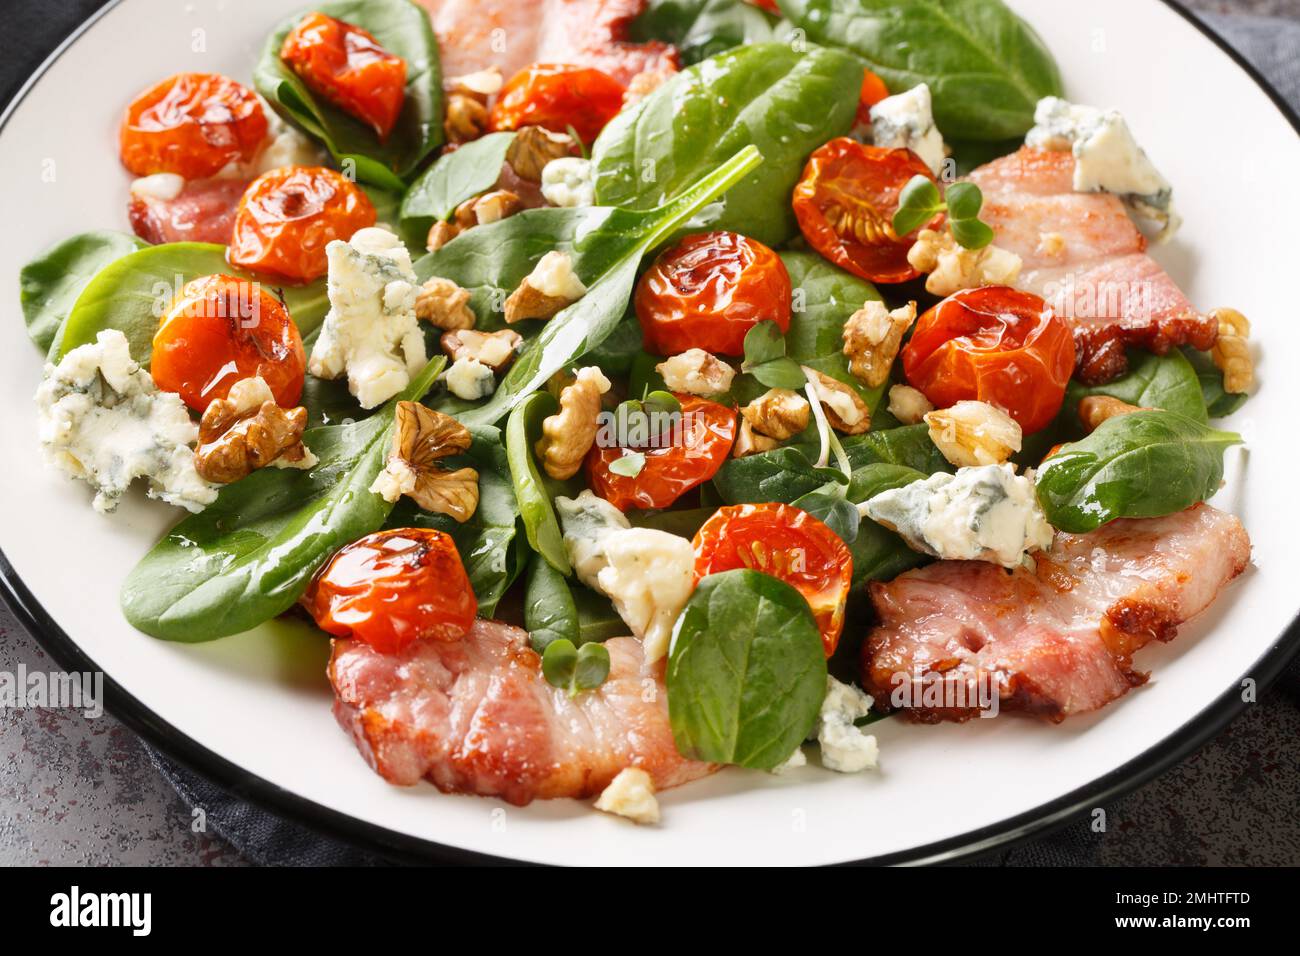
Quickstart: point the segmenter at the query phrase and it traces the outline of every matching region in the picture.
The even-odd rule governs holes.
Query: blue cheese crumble
[[[139,477],[149,481],[148,495],[197,513],[217,499],[217,487],[198,476],[191,447],[198,439],[198,428],[178,395],[158,390],[150,375],[131,358],[127,339],[118,329],[99,332],[96,342],[73,349],[56,365],[46,364],[44,380],[35,395],[40,415],[40,438],[47,461],[73,478],[83,480],[95,490],[94,509],[102,513],[112,512],[133,481]]]
[[[960,468],[956,474],[937,473],[924,480],[878,494],[860,506],[865,515],[900,534],[912,549],[943,559],[982,560],[1012,568],[1022,564],[1027,552],[1049,548],[1054,534],[1037,503],[1032,477],[1017,475],[1009,463]]]
[[[944,141],[933,119],[931,93],[927,84],[922,83],[905,92],[888,97],[875,104],[870,110],[873,144],[878,147],[911,149],[938,177],[942,172],[946,156]]]

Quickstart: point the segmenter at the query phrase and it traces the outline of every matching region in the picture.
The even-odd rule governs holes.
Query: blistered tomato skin
[[[681,405],[680,427],[671,430],[667,439],[660,441],[658,447],[640,447],[627,449],[643,454],[646,462],[635,478],[610,472],[610,464],[625,454],[622,447],[602,447],[598,442],[588,454],[585,464],[589,485],[596,494],[624,511],[631,509],[656,509],[669,507],[688,491],[711,479],[726,461],[734,442],[736,430],[736,413],[726,406],[691,395],[675,394]]]
[[[572,128],[583,142],[590,145],[609,121],[622,109],[625,88],[617,80],[596,69],[562,64],[537,64],[520,71],[506,83],[490,113],[489,121],[492,131],[506,131],[536,124],[559,134]]]
[[[743,356],[745,334],[755,325],[770,318],[785,333],[791,322],[791,279],[782,261],[772,249],[750,238],[730,232],[717,231],[689,236],[660,255],[639,281],[635,296],[635,309],[648,351],[668,357],[696,347],[716,354]]]
[[[870,110],[875,105],[890,95],[887,87],[882,79],[870,69],[865,69],[863,82],[860,92],[859,104],[856,116],[856,122],[858,126],[869,128],[871,124]]]
[[[300,333],[281,301],[255,281],[219,274],[199,278],[185,284],[165,315],[153,340],[150,371],[159,389],[177,393],[194,411],[203,412],[212,401],[224,397],[238,380],[259,375],[266,381],[279,405],[288,408],[298,405],[304,383],[305,355]]]
[[[255,92],[220,74],[180,73],[164,80],[139,95],[128,107],[119,132],[120,161],[137,177],[170,172],[189,180],[213,176],[230,163],[247,163],[255,157],[267,136],[268,124],[262,105]]]
[[[321,629],[333,635],[358,639],[382,653],[396,653],[416,640],[455,641],[471,628],[477,613],[477,601],[452,537],[438,530],[407,528],[372,533],[343,548],[318,572],[301,601]]]
[[[1075,362],[1075,345],[1069,326],[1039,296],[1005,287],[985,287],[956,293],[922,314],[902,355],[904,373],[909,383],[923,392],[936,407],[944,408],[963,400],[981,400],[1004,410],[1021,425],[1024,434],[1036,433],[1052,422],[1060,408]]]
[[[746,567],[773,576],[794,586],[808,601],[821,634],[827,658],[834,652],[843,629],[846,604],[852,577],[852,556],[847,546],[825,523],[800,509],[781,503],[741,504],[720,509],[699,529],[694,539],[696,582],[710,574]]]
[[[281,58],[312,91],[373,129],[382,143],[388,139],[401,113],[404,102],[407,68],[404,60],[386,50],[364,29],[318,12],[304,16],[285,38],[280,51]]]
[[[377,216],[373,205],[362,189],[336,171],[323,167],[290,166],[270,171],[252,182],[244,193],[236,213],[228,257],[232,265],[259,274],[298,283],[310,282],[327,273],[326,244],[335,239],[347,240],[357,231],[375,224]]]
[[[920,275],[907,261],[907,255],[916,238],[913,234],[898,238],[891,225],[903,187],[916,175],[935,178],[924,162],[909,150],[865,146],[849,138],[836,138],[814,151],[793,194],[792,206],[803,236],[816,251],[831,262],[870,282],[901,283]],[[942,217],[938,216],[926,226],[936,226]]]

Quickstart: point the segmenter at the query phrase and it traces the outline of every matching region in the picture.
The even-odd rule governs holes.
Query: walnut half
[[[804,365],[803,371],[814,380],[816,393],[830,426],[841,433],[852,435],[860,434],[869,430],[871,421],[869,408],[853,388],[840,381]]]
[[[479,495],[477,470],[466,467],[451,471],[440,466],[441,459],[468,451],[473,438],[465,426],[452,417],[428,408],[417,402],[401,401],[396,408],[392,447],[384,468],[369,489],[390,502],[396,502],[404,493],[424,510],[448,515],[459,522],[466,522],[477,509]]]
[[[1022,448],[1022,430],[1019,424],[1005,412],[985,402],[968,400],[959,402],[948,408],[927,413],[924,417],[931,439],[950,463],[959,467],[1001,464]]]
[[[843,330],[843,352],[849,360],[851,373],[869,388],[875,388],[887,381],[891,368],[900,349],[903,336],[916,318],[917,308],[915,300],[891,312],[883,302],[870,301],[848,318]]]
[[[424,282],[417,292],[415,311],[417,318],[428,321],[437,328],[449,331],[471,329],[476,321],[476,317],[469,305],[471,293],[449,279],[435,276]]]
[[[535,125],[520,127],[511,143],[505,159],[517,176],[528,182],[541,183],[543,170],[548,163],[555,159],[571,155],[575,150],[577,145],[573,137],[565,133],[553,132]]]
[[[807,400],[797,392],[782,388],[772,388],[741,409],[741,417],[759,434],[777,440],[785,440],[805,430],[809,425],[811,409]]]
[[[317,464],[317,458],[300,442],[308,420],[306,408],[301,407],[285,410],[277,404],[269,387],[259,376],[236,382],[225,399],[218,399],[209,404],[201,419],[198,445],[194,454],[196,471],[207,481],[223,484],[232,483],[267,465],[308,468]]]
[[[1254,383],[1254,367],[1248,344],[1250,323],[1242,313],[1234,309],[1220,308],[1211,312],[1210,317],[1218,323],[1218,338],[1210,353],[1214,363],[1223,373],[1223,387],[1227,393],[1247,393]]]
[[[572,383],[563,388],[559,396],[560,411],[544,420],[542,428],[543,433],[536,445],[536,452],[547,474],[558,480],[565,480],[577,473],[587,453],[595,442],[602,403],[601,396],[611,388],[610,382],[599,368],[593,366],[579,369]]]

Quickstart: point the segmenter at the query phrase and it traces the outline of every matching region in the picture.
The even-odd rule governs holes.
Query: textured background
[[[256,845],[242,853],[201,825],[191,808],[159,772],[145,746],[127,729],[108,715],[89,721],[76,712],[37,709],[0,711],[0,864],[91,865],[241,865],[268,857]],[[1079,858],[1114,865],[1226,864],[1241,865],[1300,864],[1300,831],[1294,820],[1300,800],[1300,693],[1300,675],[1294,665],[1289,676],[1205,749],[1134,794],[1107,807],[1108,832],[1094,836],[1084,824],[1073,824],[1047,844],[1031,844],[1003,856],[1007,862],[1026,863],[1059,858],[1063,843]],[[6,1],[6,31],[0,34],[0,101],[6,101],[57,40],[100,3],[96,0],[61,0],[53,11],[47,3]],[[0,604],[0,670],[13,671],[22,663],[30,670],[52,670],[56,667]],[[1192,0],[1186,5],[1214,14],[1233,12],[1300,19],[1300,0]],[[1269,21],[1240,22],[1247,31],[1283,36]],[[1300,60],[1300,48],[1291,45],[1283,54],[1294,64]]]

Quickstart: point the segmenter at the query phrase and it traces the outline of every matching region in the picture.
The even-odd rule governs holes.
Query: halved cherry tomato
[[[819,519],[791,505],[776,503],[735,505],[721,508],[695,533],[695,582],[710,574],[741,568],[755,569],[791,584],[807,599],[820,632],[827,658],[834,652],[844,625],[845,609],[852,576],[852,555],[842,539]]]
[[[725,462],[733,444],[736,430],[736,413],[726,406],[687,394],[676,394],[681,406],[680,426],[671,430],[667,440],[658,447],[627,449],[644,455],[644,465],[635,478],[616,474],[610,470],[611,463],[624,456],[625,448],[594,445],[584,462],[591,489],[621,510],[666,508],[691,489],[711,479]]]
[[[347,240],[357,231],[375,224],[377,216],[372,202],[357,185],[336,171],[323,167],[289,166],[269,171],[251,183],[241,199],[235,218],[228,258],[235,267],[296,282],[309,282],[327,273],[326,245],[333,239]]]
[[[996,286],[960,291],[923,313],[902,356],[906,379],[940,409],[962,400],[980,400],[1001,408],[1019,423],[1025,435],[1041,430],[1056,417],[1075,363],[1075,345],[1069,326],[1036,294]]]
[[[753,326],[766,319],[774,320],[783,332],[788,330],[791,318],[791,280],[783,262],[773,250],[753,239],[731,232],[717,231],[689,236],[659,255],[637,284],[635,310],[641,326],[647,350],[662,355],[674,355],[695,347],[721,355],[742,356],[745,335]]]
[[[477,613],[477,601],[452,537],[434,529],[405,528],[372,533],[344,547],[318,572],[301,601],[322,629],[335,636],[357,638],[383,653],[395,653],[419,638],[454,642],[471,628]]]
[[[513,130],[534,124],[556,132],[565,132],[570,126],[585,144],[592,143],[607,123],[622,109],[625,87],[611,76],[593,68],[559,64],[538,64],[523,69],[506,83],[490,113],[490,126],[493,131]]]
[[[404,103],[407,68],[404,60],[384,49],[370,33],[359,27],[318,12],[312,12],[303,17],[284,39],[279,56],[312,91],[372,128],[382,143],[387,140],[399,117]]]
[[[869,128],[871,124],[870,110],[875,105],[890,95],[887,87],[883,80],[870,69],[865,69],[856,118],[856,125]]]
[[[287,408],[297,406],[304,383],[305,353],[300,334],[284,305],[257,282],[218,273],[187,282],[163,318],[152,344],[151,373],[160,390],[178,393],[185,403],[200,413],[215,399],[224,398],[238,380],[261,375],[280,405]]]
[[[180,73],[158,83],[135,98],[128,107],[119,132],[120,158],[126,169],[139,176],[171,172],[189,180],[213,176],[231,162],[245,163],[253,159],[267,136],[268,123],[260,101],[253,91],[220,74]]]
[[[858,276],[874,282],[895,283],[911,280],[919,274],[907,261],[907,254],[915,240],[913,236],[898,237],[893,231],[892,220],[898,206],[900,191],[915,174],[935,178],[925,163],[909,150],[865,146],[849,138],[836,138],[813,152],[792,198],[793,209],[804,237],[821,256]]]

